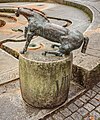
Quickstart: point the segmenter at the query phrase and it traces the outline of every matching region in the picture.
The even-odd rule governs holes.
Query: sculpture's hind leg
[[[27,36],[28,31],[28,27],[25,27],[24,34],[25,39]]]
[[[28,45],[29,47],[30,42],[35,34],[33,33],[29,34],[27,34],[25,47],[24,48],[22,51],[19,52],[22,54],[23,54],[27,51]]]
[[[58,51],[46,51],[43,53],[41,54],[46,56],[46,54],[53,54],[57,56],[61,56],[60,57],[64,55],[60,52]]]
[[[84,41],[81,51],[83,53],[87,52],[86,51],[89,40],[89,38],[88,37],[84,37],[84,40],[83,43]]]

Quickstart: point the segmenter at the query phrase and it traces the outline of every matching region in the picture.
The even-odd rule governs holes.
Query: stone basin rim
[[[39,63],[49,64],[50,63],[57,63],[62,62],[66,60],[70,61],[69,60],[73,57],[70,57],[74,54],[70,53],[68,56],[67,54],[65,58],[65,56],[63,57],[61,57],[63,58],[59,60],[47,61],[49,62],[45,61],[42,61],[38,60],[40,61],[36,60],[27,58],[22,54],[19,53],[19,59],[20,57],[26,60],[27,61]],[[56,57],[56,56],[55,55],[55,57]]]
[[[94,18],[93,19],[93,14],[94,14],[91,8],[88,6],[78,3],[66,0],[65,3],[61,3],[57,2],[56,3],[56,4],[60,4],[70,6],[78,8],[76,9],[80,9],[84,12],[87,13],[91,20],[91,24],[92,22]],[[0,8],[0,12],[4,12],[13,13],[17,10],[18,7],[16,7],[12,8],[14,7],[10,8],[11,7],[7,8],[6,7],[4,8]],[[41,0],[41,3],[49,3],[48,1],[44,1],[42,2]],[[68,22],[71,22],[71,24],[73,23],[69,20],[65,20]],[[54,2],[50,3],[53,4],[56,2]],[[37,2],[39,1],[34,1]],[[19,0],[19,2],[20,2],[20,1]],[[28,2],[28,1],[27,0],[27,2]],[[5,3],[5,2],[4,1],[4,3]],[[81,6],[81,7],[80,8],[80,6]]]
[[[1,14],[0,12],[0,17],[3,17],[11,19],[16,22],[18,20],[14,17],[6,14]]]

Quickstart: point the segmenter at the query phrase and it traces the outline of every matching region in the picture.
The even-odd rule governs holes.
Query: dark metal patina
[[[50,22],[49,20],[43,12],[36,9],[22,8],[18,8],[18,9],[15,14],[16,14],[17,18],[20,14],[23,15],[28,21],[28,26],[26,27],[25,28],[24,36],[26,40],[26,43],[24,49],[20,52],[23,54],[26,52],[30,42],[32,40],[33,36],[40,36],[45,38],[49,40],[50,41],[60,43],[60,45],[55,44],[51,46],[54,48],[55,46],[59,48],[59,50],[57,51],[44,51],[46,52],[42,54],[46,55],[47,53],[51,54],[55,54],[57,56],[62,56],[63,54],[67,55],[68,54],[72,51],[81,47],[82,43],[83,44],[81,52],[85,53],[87,45],[89,40],[88,37],[84,37],[83,34],[76,30],[71,31],[68,29],[59,25],[55,24]]]

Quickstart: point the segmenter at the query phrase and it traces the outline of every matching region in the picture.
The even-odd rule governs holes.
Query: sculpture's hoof
[[[20,54],[24,54],[25,52],[24,51],[20,51]]]
[[[54,55],[61,57],[64,55],[61,53],[58,53]]]
[[[59,57],[62,57],[63,55],[64,54],[60,54]]]
[[[51,45],[51,48],[55,48],[55,45]]]
[[[42,55],[46,56],[46,52],[43,52]]]

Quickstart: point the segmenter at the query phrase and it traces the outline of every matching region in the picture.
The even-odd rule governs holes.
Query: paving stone
[[[6,83],[15,79],[18,79],[19,77],[18,61],[18,60],[13,57],[4,51],[0,49],[0,84],[2,84]]]
[[[77,120],[81,120],[82,118],[82,116],[78,113],[76,112],[71,115],[73,119]]]
[[[88,111],[84,108],[81,108],[76,112],[80,113],[84,118],[88,113]]]
[[[67,116],[71,115],[71,111],[66,108],[65,109],[60,111],[65,117],[69,117]]]
[[[100,94],[97,94],[95,97],[95,98],[100,104]]]
[[[96,109],[97,113],[98,111],[100,115],[100,107],[99,105]]]
[[[50,112],[52,110],[48,109],[43,109],[42,112],[44,115]]]
[[[59,116],[62,116],[62,114],[59,113],[55,114],[57,115],[55,119],[60,120],[60,117]],[[97,85],[98,87],[97,88],[92,88],[95,89],[96,93],[98,91],[98,89],[100,87],[100,82],[99,82],[99,86]],[[96,116],[98,115],[98,112],[96,113],[96,112],[93,112],[93,114],[96,114]],[[71,117],[66,118],[66,120],[68,120],[68,118],[69,118],[69,120],[72,119]],[[91,98],[91,97],[95,97],[91,95],[91,97],[87,95],[89,97]],[[85,99],[86,103],[88,100]],[[99,110],[100,108],[97,107],[98,108],[97,110]],[[52,120],[48,118],[48,120]],[[78,120],[76,118],[73,119]],[[61,120],[64,118],[62,117]],[[14,104],[17,103],[15,102]],[[53,10],[51,10],[52,12]],[[82,98],[83,99],[82,102],[84,99]],[[95,99],[93,99],[95,101]],[[15,107],[17,107],[17,105]],[[80,17],[79,15],[78,16]],[[66,114],[66,111],[65,111]],[[58,8],[59,9],[59,7]],[[100,93],[100,91],[99,92]],[[69,111],[68,109],[67,109]],[[19,119],[21,119],[19,118]],[[92,0],[93,1],[93,0]],[[76,17],[77,18],[77,17]],[[5,92],[5,91],[4,91]],[[96,103],[95,104],[96,104]],[[12,104],[11,104],[12,105]],[[84,110],[83,110],[84,111]],[[24,115],[25,115],[25,114]],[[58,114],[58,115],[57,114]],[[58,117],[57,116],[58,116]],[[24,120],[24,119],[23,119]]]
[[[85,103],[89,101],[90,99],[88,96],[84,95],[78,99],[82,100],[84,103]]]
[[[95,107],[89,103],[85,104],[84,106],[88,111],[92,111]]]
[[[93,99],[89,101],[91,104],[95,106],[95,107],[99,105],[98,99],[97,101],[94,97]]]
[[[68,106],[68,110],[69,109],[73,112],[74,112],[79,108],[73,103],[72,103]]]
[[[34,118],[39,117],[40,114],[38,113],[41,113],[41,110],[37,108],[31,107],[28,105],[26,105],[22,98],[20,91],[21,90],[14,88],[16,89],[12,89],[10,92],[2,94],[1,96],[0,94],[0,120],[29,120],[32,116],[33,120],[38,120]],[[41,115],[42,117],[42,114]]]
[[[84,103],[80,100],[78,99],[74,102],[78,107],[82,107]]]
[[[73,118],[71,117],[69,117],[67,118],[63,120],[73,120]]]
[[[100,93],[100,87],[99,87],[95,85],[93,88],[94,91],[98,93],[99,91]]]
[[[90,117],[88,116],[83,119],[85,120],[90,120]]]
[[[96,120],[100,119],[100,114],[98,112],[94,111],[93,110],[90,114],[90,116],[93,116],[95,120]]]
[[[98,93],[94,92],[96,91],[90,90],[86,92],[86,95],[91,98],[92,98]]]
[[[99,87],[100,87],[100,82],[96,85]]]
[[[50,117],[45,120],[54,120]]]
[[[13,90],[18,89],[16,90],[20,89],[20,87],[19,80],[18,80],[5,84],[1,85],[0,88],[0,95],[4,93],[8,93],[12,91]]]
[[[63,120],[65,118],[59,111],[58,113],[53,115],[54,120]]]

